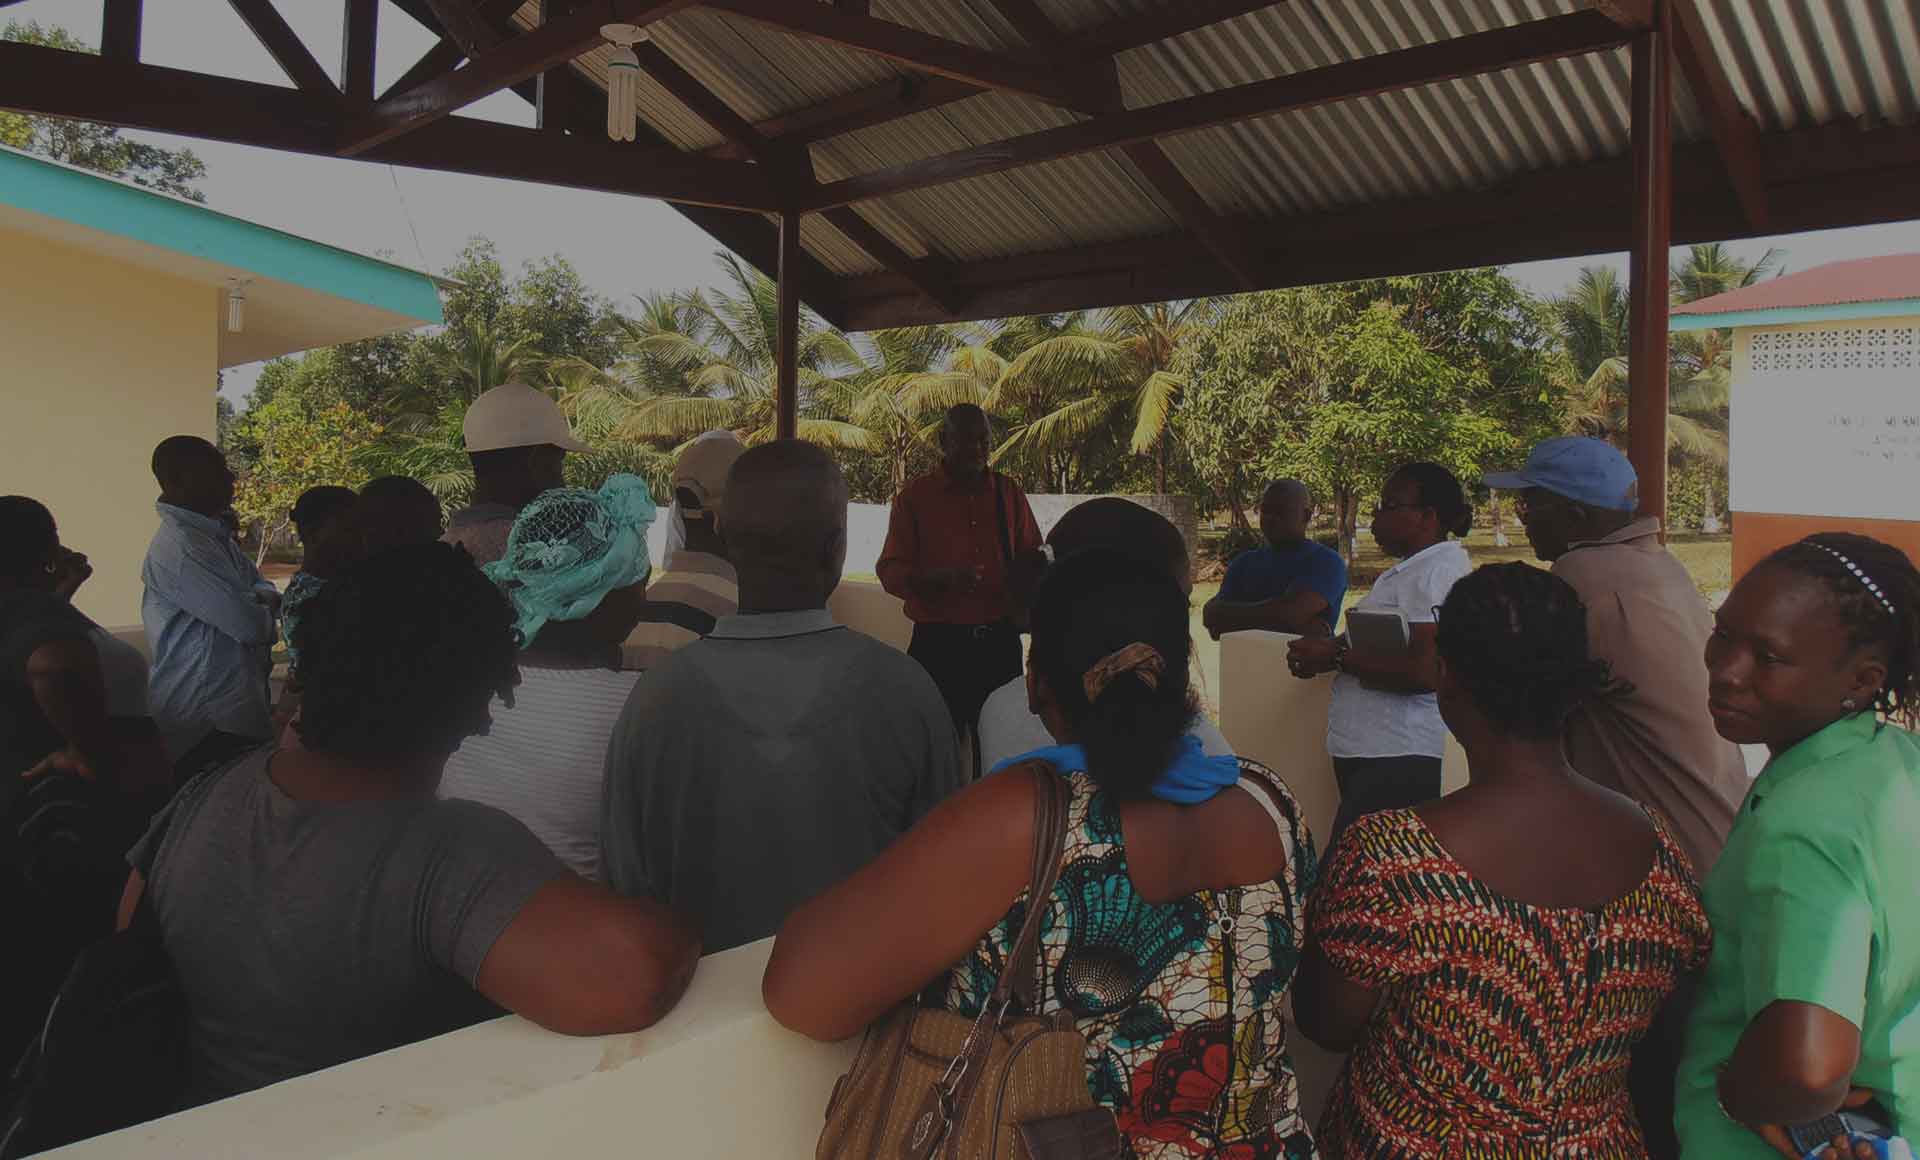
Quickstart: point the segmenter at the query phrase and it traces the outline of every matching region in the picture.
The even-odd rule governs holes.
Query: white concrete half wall
[[[843,580],[829,598],[828,608],[838,623],[869,635],[902,651],[906,651],[911,639],[913,625],[906,615],[903,602],[885,591],[877,582]]]
[[[772,942],[768,940],[704,958],[684,1001],[656,1027],[637,1034],[581,1039],[550,1034],[516,1017],[506,1017],[48,1153],[66,1160],[217,1160],[265,1157],[286,1160],[334,1158],[448,1160],[620,1157],[624,1160],[723,1157],[810,1158],[833,1084],[850,1063],[856,1044],[820,1045],[782,1030],[768,1016],[760,999],[760,979]]]

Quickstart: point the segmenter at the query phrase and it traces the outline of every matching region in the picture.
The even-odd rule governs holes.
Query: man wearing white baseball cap
[[[518,381],[503,384],[480,395],[468,408],[463,424],[464,444],[475,473],[475,485],[470,505],[453,513],[442,542],[461,545],[481,565],[499,560],[504,554],[509,533],[520,510],[545,491],[563,486],[564,454],[592,450],[575,438],[557,403],[543,393]]]

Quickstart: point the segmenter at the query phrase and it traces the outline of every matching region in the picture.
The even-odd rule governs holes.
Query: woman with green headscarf
[[[491,730],[468,739],[447,763],[440,794],[494,805],[525,823],[568,867],[586,878],[598,880],[601,789],[606,748],[615,724],[641,673],[622,669],[622,645],[642,616],[650,567],[645,535],[657,512],[643,480],[625,474],[613,476],[597,491],[566,487],[546,492],[524,508],[514,522],[503,557],[483,569],[513,604],[521,681],[510,697],[494,700]]]

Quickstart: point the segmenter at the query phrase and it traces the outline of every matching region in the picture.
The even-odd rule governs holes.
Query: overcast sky
[[[640,199],[140,133],[159,144],[190,147],[207,163],[204,187],[210,206],[324,242],[436,271],[446,268],[469,238],[482,233],[493,240],[509,270],[544,254],[563,254],[593,288],[620,304],[643,292],[707,285],[716,277],[711,255],[719,245],[664,204]],[[289,83],[225,0],[147,0],[142,59],[149,63],[281,85]],[[1738,243],[1739,252],[1759,255],[1770,243],[1786,250],[1788,266],[1797,270],[1839,259],[1920,250],[1920,221]],[[276,5],[322,65],[336,74],[341,53],[341,5],[335,0],[280,0]],[[430,34],[389,4],[382,11],[375,88],[384,89],[434,44]],[[90,43],[98,43],[101,0],[27,0],[0,10],[0,24],[9,19],[59,25]],[[1511,266],[1512,276],[1536,293],[1553,294],[1567,287],[1582,266],[1608,262],[1626,272],[1623,253]],[[531,126],[532,108],[512,93],[500,93],[463,110],[462,114]],[[252,385],[258,366],[228,372],[225,392],[237,402]]]

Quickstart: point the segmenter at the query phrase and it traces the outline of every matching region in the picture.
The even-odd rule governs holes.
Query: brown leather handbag
[[[1036,762],[1035,834],[1029,908],[999,980],[976,1019],[905,1003],[870,1027],[849,1072],[836,1083],[816,1152],[817,1160],[1109,1160],[1122,1155],[1122,1144],[1112,1112],[1094,1103],[1087,1085],[1086,1040],[1075,1028],[1073,1014],[1008,1016],[1016,996],[1023,1010],[1035,1011],[1042,985],[1039,949],[1040,922],[1057,877],[1065,839],[1067,787],[1051,766]]]

